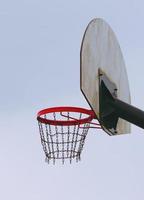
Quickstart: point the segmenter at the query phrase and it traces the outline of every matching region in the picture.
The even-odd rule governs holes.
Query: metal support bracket
[[[99,72],[99,108],[100,122],[103,128],[104,127],[112,133],[110,134],[115,135],[117,132],[117,127],[118,119],[121,118],[140,127],[144,129],[144,111],[141,110],[118,99],[117,96],[117,88],[115,84],[111,81],[109,79],[100,69]]]

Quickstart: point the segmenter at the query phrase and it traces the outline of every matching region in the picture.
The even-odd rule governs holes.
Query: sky
[[[0,133],[1,137],[0,144],[0,199],[7,200],[17,200],[21,199],[34,200],[49,199],[54,200],[85,200],[89,199],[102,200],[127,200],[144,199],[144,130],[132,125],[132,133],[129,135],[111,137],[102,131],[92,129],[87,136],[81,162],[63,165],[59,164],[54,166],[45,163],[45,157],[41,146],[36,116],[37,112],[42,109],[47,107],[68,105],[89,108],[85,100],[80,91],[79,83],[80,47],[84,31],[89,21],[96,17],[102,18],[108,22],[114,31],[120,44],[125,60],[130,85],[132,104],[144,110],[143,79],[143,71],[144,62],[143,58],[144,46],[143,38],[144,32],[144,28],[143,24],[144,14],[143,10],[144,4],[142,0],[123,0],[119,1],[109,0],[75,0],[71,1],[61,0],[20,0],[6,0],[0,2],[0,67],[1,71],[0,76]]]

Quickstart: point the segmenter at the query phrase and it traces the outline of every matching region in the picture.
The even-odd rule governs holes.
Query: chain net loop
[[[65,111],[55,111],[57,112],[52,112],[44,114],[42,119],[41,121],[38,117],[38,122],[41,141],[42,146],[46,157],[46,160],[49,164],[51,161],[54,165],[56,161],[57,160],[61,160],[63,165],[67,158],[71,164],[73,159],[77,162],[81,159],[81,155],[87,134],[90,127],[90,123],[92,119],[94,116],[89,117],[90,114],[88,113]],[[55,124],[47,122],[48,119],[55,122],[56,122]],[[63,121],[67,122],[67,124],[63,124],[57,123],[57,122],[61,122],[59,121],[65,122]],[[86,122],[81,121],[86,118],[87,116],[88,118],[87,122]],[[74,122],[73,124],[71,123]]]

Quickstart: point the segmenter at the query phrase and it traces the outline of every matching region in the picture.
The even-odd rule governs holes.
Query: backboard
[[[103,100],[101,97],[102,92],[101,89],[104,82],[107,86],[107,91],[110,91],[112,96],[121,100],[126,103],[130,104],[130,94],[128,81],[127,74],[124,61],[119,44],[114,33],[108,24],[102,19],[98,18],[91,21],[87,27],[83,37],[81,48],[80,57],[80,86],[81,90],[84,95],[90,106],[94,111],[103,129],[110,135],[123,134],[130,133],[130,123],[120,118],[117,118],[112,126],[106,126],[107,122],[102,121],[104,114],[105,116],[105,106],[102,102]],[[113,118],[108,118],[108,120],[113,122]],[[108,113],[109,108],[106,108]]]

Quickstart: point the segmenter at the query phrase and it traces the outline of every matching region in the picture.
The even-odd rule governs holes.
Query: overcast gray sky
[[[144,131],[136,126],[132,126],[132,134],[124,136],[110,137],[102,131],[92,130],[88,134],[82,157],[82,161],[76,164],[56,165],[47,165],[44,160],[44,154],[41,146],[36,118],[36,114],[40,109],[55,106],[65,105],[80,106],[89,108],[79,89],[79,56],[81,40],[86,27],[90,20],[96,17],[104,18],[110,25],[117,36],[125,59],[130,85],[132,100],[132,104],[144,110],[143,78],[144,70],[143,68],[144,64],[143,54],[144,50],[144,28],[143,24],[144,18],[144,14],[143,10],[144,4],[142,0],[123,0],[119,1],[111,0],[75,0],[71,1],[61,0],[23,0],[19,1],[13,0],[0,0],[0,66],[1,70],[0,77],[0,132],[1,136],[0,143],[0,199],[7,200],[40,200],[45,199],[58,200],[86,200],[90,199],[101,200],[144,200]]]

